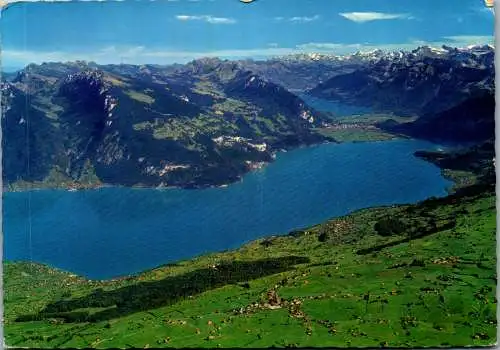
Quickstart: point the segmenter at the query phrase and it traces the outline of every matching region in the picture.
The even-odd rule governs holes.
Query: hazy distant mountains
[[[323,97],[371,107],[377,110],[386,110],[400,113],[417,114],[438,112],[454,106],[468,98],[492,92],[494,88],[494,49],[489,46],[476,46],[466,49],[456,49],[445,47],[441,49],[435,49],[428,47],[421,47],[410,52],[402,52],[398,54],[382,55],[373,63],[346,74],[338,75],[320,84],[310,91],[314,95]]]
[[[477,46],[464,49],[422,47],[412,51],[386,53],[379,51],[343,56],[314,54],[286,56],[265,61],[224,61],[217,59],[199,59],[184,65],[161,66],[155,65],[100,65],[84,62],[31,64],[14,75],[3,77],[2,88],[3,112],[4,180],[9,184],[20,180],[57,182],[86,180],[125,185],[198,187],[225,183],[236,180],[248,170],[271,160],[275,150],[324,141],[315,130],[328,121],[326,116],[311,108],[294,93],[300,92],[354,105],[371,107],[375,111],[383,111],[420,116],[415,123],[399,125],[390,122],[380,125],[388,130],[418,137],[456,141],[480,141],[493,137],[494,123],[494,48],[487,46]]]
[[[392,112],[405,115],[416,115],[420,117],[415,123],[400,125],[386,123],[381,126],[391,131],[407,133],[411,136],[443,141],[462,142],[479,141],[494,137],[494,113],[495,109],[494,86],[495,73],[494,62],[495,50],[490,46],[473,46],[465,49],[445,47],[438,49],[427,47],[420,47],[413,51],[387,54],[378,53],[378,58],[372,59],[371,63],[349,73],[337,75],[313,88],[310,93],[316,96],[358,105],[371,107],[375,111]]]

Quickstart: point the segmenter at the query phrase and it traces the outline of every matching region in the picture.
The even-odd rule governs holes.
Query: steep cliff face
[[[107,113],[106,103],[107,97],[107,88],[104,83],[102,73],[95,71],[86,71],[81,73],[71,74],[63,80],[55,97],[64,110],[58,116],[60,123],[61,132],[64,138],[64,144],[68,161],[67,166],[65,171],[68,176],[76,179],[81,175],[86,161],[94,157],[105,132]]]
[[[401,125],[381,124],[379,126],[387,130],[406,134],[420,138],[429,139],[440,142],[477,142],[495,138],[495,98],[493,94],[484,94],[486,95],[471,98],[461,103],[456,106],[441,112],[433,114],[424,115],[413,123],[399,124]]]
[[[311,130],[322,121],[322,116],[311,109],[294,94],[245,70],[237,63],[215,60],[198,60],[181,67],[127,66],[100,66],[85,63],[32,65],[23,70],[10,82],[3,82],[5,111],[2,121],[5,133],[4,142],[4,178],[7,184],[20,180],[31,181],[43,181],[49,177],[77,181],[91,173],[104,183],[128,185],[200,187],[235,181],[258,162],[271,161],[274,150],[324,140]]]

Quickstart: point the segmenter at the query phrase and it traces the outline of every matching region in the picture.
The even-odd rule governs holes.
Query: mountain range
[[[371,107],[375,110],[407,114],[417,114],[436,113],[453,107],[469,98],[490,93],[494,90],[494,48],[489,46],[475,46],[465,49],[452,48],[444,46],[443,48],[420,47],[412,51],[386,54],[379,52],[372,53],[375,59],[372,63],[352,72],[335,76],[313,88],[310,93],[317,96]]]
[[[41,181],[50,176],[75,180],[91,174],[104,183],[126,185],[200,187],[233,181],[260,162],[269,162],[275,150],[319,142],[325,139],[312,132],[312,128],[321,124],[323,116],[308,106],[298,97],[280,86],[265,80],[232,62],[208,59],[202,59],[175,69],[150,66],[99,66],[82,62],[62,64],[54,63],[28,66],[10,81],[2,83],[4,113],[2,119],[4,134],[4,178],[8,184],[19,180]]]
[[[309,106],[298,95],[303,93],[343,103],[370,107],[375,112],[387,112],[418,117],[415,122],[400,124],[394,121],[386,121],[377,126],[388,131],[422,138],[461,142],[479,142],[493,138],[494,131],[494,48],[489,46],[473,46],[466,49],[421,47],[409,52],[384,52],[379,50],[345,56],[306,54],[279,57],[263,61],[244,60],[232,61],[209,58],[198,59],[183,65],[100,65],[90,62],[44,63],[39,65],[31,64],[16,73],[1,77],[4,179],[5,184],[43,182],[55,186],[69,183],[108,184],[130,186],[174,186],[193,188],[224,184],[240,179],[244,173],[272,160],[277,150],[334,140],[316,131],[328,124],[331,117]]]

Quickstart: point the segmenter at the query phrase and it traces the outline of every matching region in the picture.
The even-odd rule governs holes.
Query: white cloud
[[[337,43],[321,43],[312,42],[303,44],[297,46],[298,49],[303,50],[317,51],[318,50],[329,50],[333,51],[342,48],[349,46],[349,45]]]
[[[319,15],[316,15],[314,16],[309,17],[305,16],[301,16],[293,17],[289,19],[290,22],[305,23],[315,21],[319,19]]]
[[[176,17],[179,21],[180,20],[184,21],[191,20],[195,19],[196,16],[181,15],[177,15]]]
[[[2,60],[4,65],[8,66],[12,66],[14,62],[23,65],[31,63],[56,62],[64,62],[80,60],[91,61],[103,64],[120,63],[138,64],[149,63],[167,64],[177,62],[186,62],[193,59],[204,57],[239,58],[261,56],[272,56],[289,54],[294,52],[294,49],[274,47],[241,50],[237,49],[233,50],[195,51],[171,50],[167,49],[147,49],[141,46],[133,47],[120,47],[110,46],[97,51],[87,52],[40,51],[8,50],[2,51]]]
[[[214,24],[233,24],[237,21],[231,18],[217,17],[206,16],[205,19],[208,22]]]
[[[161,64],[182,63],[202,57],[217,57],[231,59],[250,58],[250,57],[262,59],[271,57],[291,54],[316,52],[321,53],[330,53],[339,55],[352,53],[358,51],[369,51],[379,49],[389,51],[414,49],[418,46],[428,45],[438,47],[444,45],[463,47],[476,44],[492,44],[494,40],[493,36],[461,35],[463,36],[450,36],[434,41],[427,41],[414,39],[407,42],[386,44],[310,42],[291,47],[280,47],[275,43],[271,43],[267,47],[251,49],[235,49],[204,51],[189,51],[170,49],[153,49],[142,46],[126,47],[109,46],[98,50],[86,52],[38,51],[8,50],[2,51],[2,62],[4,66],[22,66],[32,63],[55,62],[62,62],[79,60],[92,61],[102,64],[120,63],[137,64]]]
[[[412,15],[406,14],[391,13],[371,12],[350,12],[346,13],[339,13],[339,15],[347,19],[358,23],[362,23],[371,21],[380,20],[408,19],[413,19]]]
[[[320,17],[319,15],[316,15],[312,16],[296,16],[287,18],[283,17],[274,17],[274,20],[277,21],[286,21],[296,23],[306,23],[315,21],[319,19]]]
[[[236,23],[236,20],[232,18],[220,17],[216,17],[209,15],[177,15],[176,18],[181,21],[204,21],[208,23],[215,24],[232,24]]]
[[[445,40],[450,42],[448,43],[450,44],[460,43],[459,44],[467,43],[468,44],[464,46],[470,45],[483,44],[493,44],[494,42],[494,38],[493,36],[467,35],[462,35],[458,36],[448,36],[444,37]]]
[[[455,47],[466,47],[472,45],[494,44],[494,36],[464,35],[462,36],[449,36],[445,37],[440,40],[434,40],[430,41],[413,39],[403,43],[378,44],[362,43],[354,43],[350,44],[340,43],[323,43],[313,42],[302,44],[297,46],[297,49],[312,52],[328,53],[343,54],[358,51],[370,51],[379,49],[387,51],[410,50],[414,49],[419,46],[427,46],[440,47],[444,45]]]

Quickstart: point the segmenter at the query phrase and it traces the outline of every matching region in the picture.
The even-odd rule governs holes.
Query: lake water
[[[104,279],[138,272],[163,264],[205,253],[235,248],[248,241],[273,234],[284,234],[294,229],[306,227],[365,207],[414,202],[433,196],[445,195],[450,182],[442,178],[437,167],[413,156],[414,151],[422,149],[436,149],[434,145],[421,141],[406,140],[386,142],[334,144],[324,144],[279,154],[276,161],[263,169],[247,174],[242,181],[225,187],[196,190],[169,189],[165,190],[114,188],[73,192],[61,190],[4,193],[4,255],[7,260],[31,260],[44,263],[95,279]],[[29,210],[31,206],[31,244],[29,237]]]
[[[321,112],[326,112],[330,113],[334,117],[342,117],[356,115],[368,114],[373,112],[370,108],[366,107],[345,104],[338,101],[329,100],[308,95],[304,94],[305,95],[300,95],[301,99],[305,102],[311,107]]]

